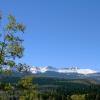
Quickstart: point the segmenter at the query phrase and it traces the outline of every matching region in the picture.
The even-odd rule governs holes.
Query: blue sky
[[[21,62],[26,63],[30,65],[34,65],[39,66],[49,65],[57,67],[76,66],[78,66],[82,68],[90,68],[95,69],[100,71],[100,0],[1,0],[0,3],[0,10],[2,10],[3,14],[4,17],[11,13],[15,16],[17,20],[25,23],[27,28],[25,33],[23,37],[25,41],[24,40],[24,45],[25,49],[24,56],[20,61]]]

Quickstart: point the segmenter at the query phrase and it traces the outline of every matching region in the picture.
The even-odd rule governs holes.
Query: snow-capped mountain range
[[[39,67],[34,66],[30,68],[30,72],[32,72],[34,74],[40,73],[51,72],[63,73],[67,74],[65,73],[71,73],[84,74],[84,75],[97,73],[97,71],[90,69],[81,69],[77,67],[73,67],[59,68],[55,68],[51,66],[47,66]]]

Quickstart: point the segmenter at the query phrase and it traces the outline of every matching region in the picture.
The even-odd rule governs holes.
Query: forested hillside
[[[0,98],[5,98],[4,99],[5,100],[23,100],[100,100],[100,84],[92,84],[94,83],[90,80],[86,79],[65,79],[61,78],[43,77],[25,76],[23,77],[4,77],[4,78],[0,80],[3,83],[1,84],[0,85],[1,90],[0,93]],[[8,98],[10,99],[7,99]]]

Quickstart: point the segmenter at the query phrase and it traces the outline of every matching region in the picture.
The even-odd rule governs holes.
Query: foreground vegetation
[[[95,85],[88,82],[86,81],[88,80],[84,80],[84,83],[78,83],[77,78],[75,83],[74,81],[73,83],[73,79],[62,79],[58,78],[42,77],[25,76],[23,77],[3,77],[5,78],[1,79],[0,90],[0,99],[3,100],[100,100],[100,85]],[[74,80],[75,82],[75,79]]]

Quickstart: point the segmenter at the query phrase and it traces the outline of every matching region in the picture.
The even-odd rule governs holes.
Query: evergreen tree
[[[24,34],[25,26],[21,23],[17,22],[14,16],[10,15],[8,17],[8,23],[4,26],[0,25],[1,32],[0,33],[0,69],[3,68],[11,69],[11,68],[15,66],[15,59],[17,58],[21,58],[23,55],[23,51],[24,49],[22,45],[23,40],[22,40],[20,32],[23,32]],[[2,16],[0,16],[0,20],[2,21]]]
[[[26,65],[28,64],[22,64],[20,63],[17,65],[16,66],[18,72],[22,72],[26,73],[30,72],[30,66]]]
[[[32,77],[30,76],[24,76],[26,77],[22,77],[19,81],[19,83],[18,83],[21,88],[26,89],[33,89]]]

